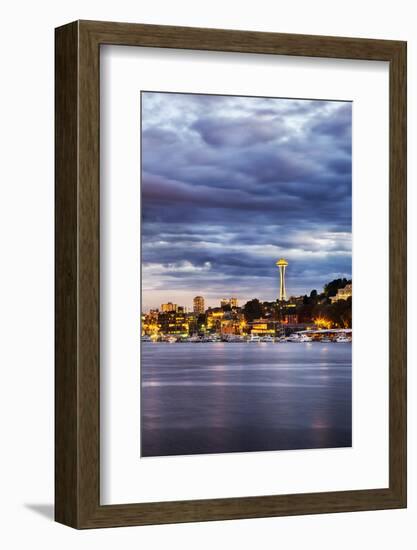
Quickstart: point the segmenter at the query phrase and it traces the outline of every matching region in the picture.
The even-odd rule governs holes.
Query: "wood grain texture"
[[[78,381],[77,296],[77,243],[78,237],[77,218],[77,209],[78,163],[77,159],[78,139],[77,115],[78,105],[78,61],[78,25],[74,23],[67,26],[64,32],[56,32],[55,73],[56,84],[55,89],[55,236],[55,516],[56,520],[69,525],[77,525],[78,489],[78,472],[77,449],[79,443],[77,426],[78,396],[77,385]]]
[[[390,150],[389,227],[389,280],[390,284],[389,307],[389,364],[390,387],[389,401],[390,487],[406,504],[406,482],[407,435],[406,424],[407,398],[406,383],[407,348],[407,238],[407,163],[407,99],[406,76],[407,66],[406,43],[401,48],[396,48],[390,63],[390,127],[389,132]]]
[[[406,507],[406,46],[405,42],[344,38],[116,23],[79,21],[56,29],[56,520],[76,528],[88,528],[244,518],[399,508]],[[389,459],[389,488],[322,493],[101,506],[99,497],[100,477],[100,434],[99,391],[100,387],[99,326],[100,283],[99,278],[99,171],[100,167],[99,150],[99,53],[101,44],[111,44],[204,50],[389,61],[390,68],[390,274]]]

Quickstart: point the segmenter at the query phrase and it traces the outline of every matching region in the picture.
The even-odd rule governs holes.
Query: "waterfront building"
[[[225,316],[225,312],[220,308],[209,308],[206,312],[206,328],[211,331],[220,332],[221,328],[221,322],[224,316]]]
[[[155,313],[155,309],[146,314],[142,314],[141,319],[141,336],[149,336],[152,338],[157,338],[160,328],[158,321],[159,313]]]
[[[193,300],[193,310],[196,315],[204,314],[205,310],[205,302],[203,297],[201,296],[196,296]]]
[[[220,329],[221,335],[238,335],[242,334],[242,322],[236,319],[223,319],[221,322],[221,327]]]
[[[276,323],[268,319],[262,319],[257,319],[253,321],[253,322],[249,324],[250,329],[250,333],[254,335],[265,336],[267,335],[274,336],[276,332]]]
[[[283,257],[276,262],[276,265],[279,269],[280,276],[279,297],[279,301],[286,301],[287,297],[286,294],[285,275],[286,267],[288,266],[288,262]]]
[[[190,335],[195,334],[199,332],[199,326],[198,321],[199,315],[194,313],[195,312],[189,312],[185,311],[185,317],[188,324],[188,328],[189,332]]]
[[[235,309],[229,311],[225,311],[221,319],[220,324],[220,331],[222,335],[240,335],[244,333],[246,328],[246,324],[243,313],[239,309],[235,308]]]
[[[169,312],[164,312],[159,314],[158,320],[158,324],[160,328],[160,333],[163,337],[163,335],[174,336],[184,338],[189,335],[189,320],[185,313]]]

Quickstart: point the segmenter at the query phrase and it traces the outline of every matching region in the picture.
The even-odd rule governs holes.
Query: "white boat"
[[[152,341],[150,336],[148,335],[144,335],[141,337],[141,341],[144,342],[150,342]]]
[[[257,343],[261,342],[261,340],[260,336],[255,334],[251,334],[251,335],[248,341],[250,343]]]
[[[175,343],[177,342],[177,338],[173,336],[169,336],[166,341],[169,343]]]
[[[312,338],[305,334],[293,333],[295,334],[290,335],[287,339],[288,342],[302,343],[311,342],[312,340]]]
[[[270,335],[266,335],[261,338],[261,342],[272,343],[274,343],[274,338]]]
[[[343,335],[337,337],[335,341],[337,343],[349,343],[352,341],[349,338]]]
[[[238,335],[228,335],[224,337],[223,341],[227,342],[228,343],[237,343],[242,341],[242,338]]]

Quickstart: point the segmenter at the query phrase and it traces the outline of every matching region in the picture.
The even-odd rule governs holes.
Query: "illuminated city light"
[[[332,327],[332,322],[322,317],[318,317],[318,318],[313,319],[313,321],[318,328],[329,329]]]
[[[286,291],[286,268],[289,262],[282,257],[275,262],[280,274],[279,299],[270,302],[255,298],[247,301],[245,305],[239,306],[237,297],[219,299],[220,307],[206,307],[204,296],[194,296],[192,309],[170,302],[162,304],[160,309],[150,309],[148,313],[141,315],[141,333],[144,341],[161,342],[207,341],[224,342],[248,341],[277,342],[290,337],[293,333],[311,331],[313,340],[337,341],[334,337],[326,336],[326,330],[331,332],[351,330],[351,307],[352,285],[351,281],[337,279],[325,285],[322,294],[312,291],[310,295],[292,296],[288,301]],[[335,290],[335,285],[344,283],[343,288],[337,287],[336,296],[329,296],[328,289]]]

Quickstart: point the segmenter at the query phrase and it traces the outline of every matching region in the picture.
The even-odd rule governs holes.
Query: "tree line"
[[[352,281],[345,278],[340,278],[327,283],[324,287],[322,292],[318,293],[315,289],[310,292],[310,295],[305,295],[296,299],[295,304],[289,305],[288,303],[272,302],[261,302],[257,299],[250,300],[242,307],[246,322],[250,322],[260,318],[272,318],[277,321],[289,314],[297,314],[299,324],[312,322],[316,319],[322,319],[329,322],[332,327],[351,328],[352,324],[352,300],[350,296],[347,300],[339,300],[332,303],[331,298],[337,295],[338,290],[343,288]]]

